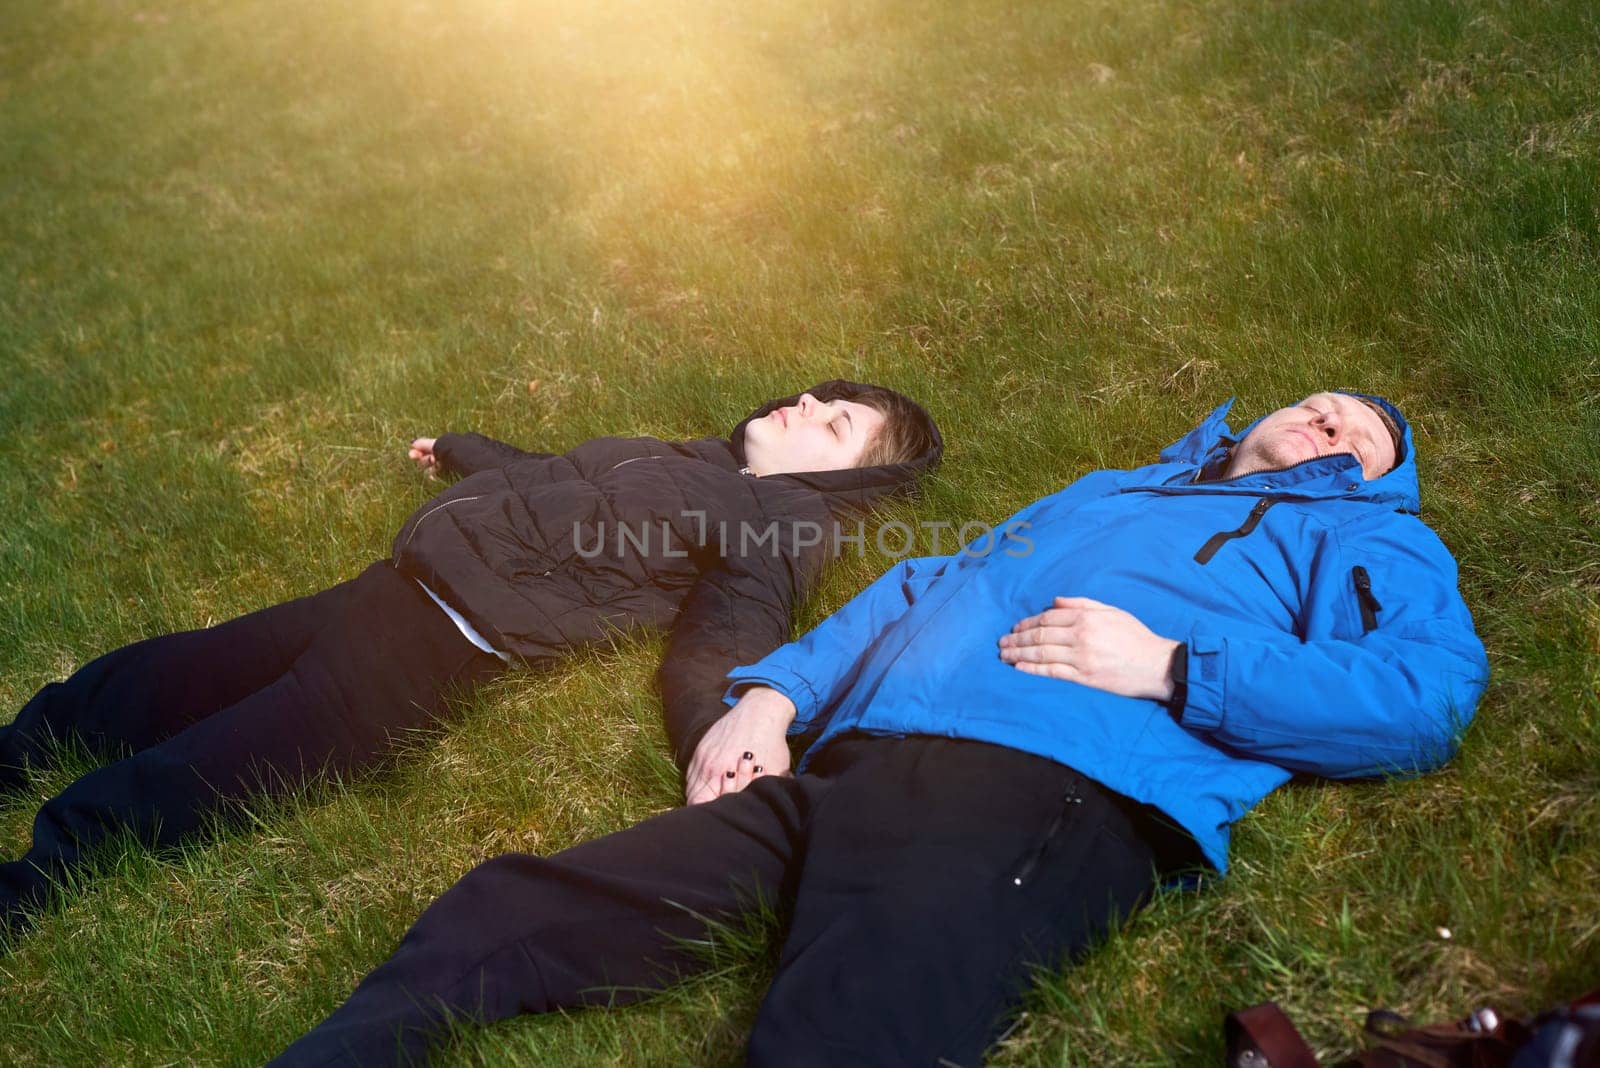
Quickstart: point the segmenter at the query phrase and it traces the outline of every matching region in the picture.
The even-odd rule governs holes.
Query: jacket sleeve
[[[704,732],[728,710],[722,700],[728,672],[737,666],[759,660],[784,643],[790,636],[794,606],[810,582],[809,572],[786,554],[727,558],[701,576],[691,589],[672,632],[658,675],[669,742],[680,769],[687,767]]]
[[[516,447],[476,433],[448,433],[439,437],[435,444],[435,454],[445,469],[461,476],[466,476],[485,470],[503,467],[518,460],[547,458],[554,454],[524,451]]]
[[[819,717],[840,699],[880,635],[904,614],[930,582],[941,573],[953,556],[910,558],[892,568],[803,637],[779,648],[759,661],[729,672],[725,703],[735,700],[738,692],[749,685],[765,685],[784,693],[796,704],[797,716],[789,731],[796,734],[813,728]]]
[[[1326,562],[1312,578],[1309,618],[1301,633],[1278,638],[1195,632],[1188,637],[1187,698],[1179,722],[1226,745],[1294,771],[1337,777],[1422,773],[1449,759],[1488,681],[1488,661],[1457,588],[1457,569],[1447,550],[1418,519],[1397,517],[1387,526],[1319,555]],[[1371,583],[1368,592],[1358,588],[1358,565]],[[1362,598],[1368,605],[1370,629],[1360,622]]]

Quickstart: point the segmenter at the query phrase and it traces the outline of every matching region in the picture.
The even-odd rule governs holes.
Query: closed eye
[[[1364,407],[1360,402],[1339,397],[1338,402],[1344,405],[1346,433],[1351,445],[1351,450],[1365,469],[1376,447],[1376,441],[1366,423],[1356,421],[1352,416],[1359,414],[1358,409]]]

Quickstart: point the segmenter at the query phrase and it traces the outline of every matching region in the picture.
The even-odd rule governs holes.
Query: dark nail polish
[[[747,760],[753,759],[753,752],[747,751],[742,754],[742,759]]]

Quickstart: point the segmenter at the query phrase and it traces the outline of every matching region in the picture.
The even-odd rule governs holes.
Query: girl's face
[[[883,425],[884,417],[875,408],[843,399],[823,402],[806,392],[794,404],[777,410],[746,425],[744,433],[745,456],[749,468],[759,475],[843,469],[856,466],[871,440]]]

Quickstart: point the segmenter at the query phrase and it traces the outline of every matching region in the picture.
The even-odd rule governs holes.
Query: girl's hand
[[[409,458],[417,462],[420,468],[430,477],[437,477],[439,461],[434,451],[434,447],[437,439],[433,437],[419,437],[411,443],[408,453]]]
[[[767,775],[786,775],[790,773],[790,758],[786,740],[787,728],[796,715],[795,706],[787,697],[767,687],[755,686],[743,694],[738,702],[719,720],[708,729],[697,747],[686,774],[686,802],[696,804],[744,789],[755,778]]]

